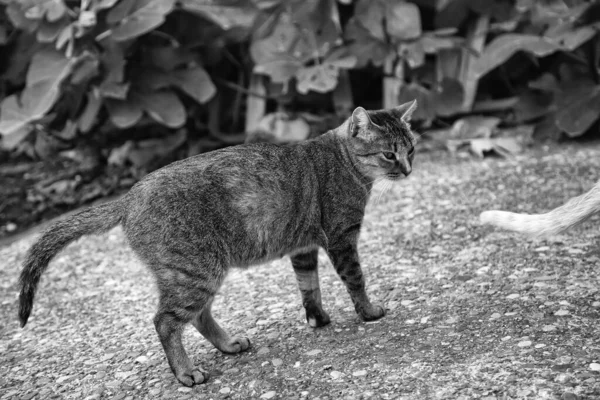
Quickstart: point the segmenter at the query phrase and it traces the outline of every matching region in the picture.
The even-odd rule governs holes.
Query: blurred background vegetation
[[[419,102],[414,125],[425,134],[421,149],[440,148],[453,152],[467,151],[477,156],[493,153],[506,156],[537,140],[557,140],[597,133],[600,114],[600,2],[577,0],[163,0],[0,0],[0,164],[0,185],[4,195],[0,203],[0,233],[10,233],[47,214],[56,213],[127,188],[147,172],[177,159],[245,141],[291,142],[312,137],[338,125],[357,104],[369,109],[391,107],[416,98]]]

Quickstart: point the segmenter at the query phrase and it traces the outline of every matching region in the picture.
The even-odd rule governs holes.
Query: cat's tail
[[[24,327],[31,313],[36,289],[42,275],[52,258],[71,242],[85,235],[103,232],[119,224],[123,218],[126,202],[125,197],[117,200],[83,210],[74,214],[51,225],[29,249],[19,281],[20,290],[19,303],[19,316],[21,327]]]
[[[520,232],[535,237],[548,236],[557,234],[583,221],[594,214],[600,212],[600,180],[591,190],[577,197],[570,199],[567,203],[544,214],[532,214],[534,215],[520,214],[503,211],[486,211],[480,214],[480,221],[485,224],[489,224],[509,230]]]

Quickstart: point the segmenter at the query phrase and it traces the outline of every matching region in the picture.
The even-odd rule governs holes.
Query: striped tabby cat
[[[51,259],[64,247],[81,236],[104,231],[120,224],[131,247],[156,278],[159,294],[159,303],[154,323],[171,369],[179,381],[186,386],[202,383],[207,377],[190,360],[182,344],[182,332],[185,324],[190,323],[214,346],[225,353],[236,353],[249,349],[250,343],[246,337],[232,337],[221,328],[211,314],[211,303],[231,267],[245,267],[289,255],[297,278],[308,323],[314,327],[326,326],[331,320],[322,307],[317,264],[317,252],[320,247],[327,252],[346,287],[358,315],[367,321],[384,317],[384,308],[371,303],[368,297],[357,251],[357,242],[369,194],[376,179],[398,180],[411,173],[416,141],[408,122],[417,105],[415,101],[389,110],[367,111],[359,106],[341,126],[314,139],[290,145],[261,143],[236,146],[204,154],[171,164],[146,176],[121,199],[85,210],[52,225],[29,250],[20,279],[21,286],[19,316],[23,327],[31,314],[36,288]]]

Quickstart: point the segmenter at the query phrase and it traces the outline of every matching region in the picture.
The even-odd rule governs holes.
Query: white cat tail
[[[495,210],[482,212],[480,215],[480,222],[484,224],[490,224],[508,230],[519,232],[534,237],[539,237],[555,235],[564,231],[575,225],[579,224],[594,214],[600,212],[600,180],[591,190],[577,197],[571,199],[563,205],[547,213],[529,215]]]

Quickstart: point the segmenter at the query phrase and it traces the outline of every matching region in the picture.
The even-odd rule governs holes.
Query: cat
[[[544,214],[534,214],[532,215],[493,210],[481,212],[480,221],[485,224],[494,225],[508,230],[520,232],[533,237],[544,237],[558,234],[582,222],[594,214],[600,212],[600,180],[589,191],[577,197],[572,198],[566,203]]]
[[[358,107],[342,125],[314,139],[289,145],[279,145],[267,143],[247,144],[217,150],[173,163],[146,176],[120,199],[85,210],[55,223],[34,243],[28,252],[20,278],[19,315],[21,326],[25,326],[32,310],[34,295],[41,276],[54,256],[72,241],[84,235],[106,231],[120,224],[131,248],[155,276],[159,293],[159,302],[154,324],[171,370],[184,386],[203,383],[208,376],[190,361],[182,344],[182,329],[189,321],[215,347],[224,353],[238,353],[251,347],[247,337],[232,337],[221,328],[211,314],[211,304],[229,269],[257,264],[289,255],[297,280],[307,321],[312,328],[329,324],[330,318],[322,307],[317,264],[318,247],[326,251],[349,294],[358,315],[366,322],[384,317],[384,308],[371,303],[367,295],[357,252],[357,241],[370,191],[376,180],[384,179],[398,181],[411,173],[416,141],[408,122],[418,104],[414,101],[392,109],[371,111]]]

